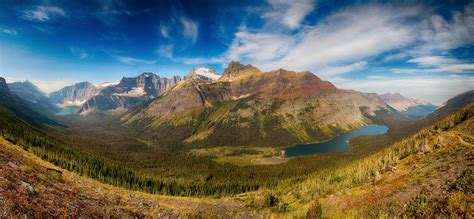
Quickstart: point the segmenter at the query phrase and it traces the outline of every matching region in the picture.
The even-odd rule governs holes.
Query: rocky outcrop
[[[50,101],[55,104],[58,104],[64,106],[81,106],[85,102],[91,98],[99,93],[100,89],[95,86],[89,82],[82,82],[69,86],[65,87],[58,91],[54,92],[50,94]]]
[[[223,75],[220,80],[227,80],[241,76],[247,75],[250,74],[260,73],[260,70],[249,64],[250,65],[242,65],[240,62],[236,61],[231,61],[228,66],[224,71]]]
[[[6,84],[6,80],[4,78],[0,77],[0,95],[5,95],[10,94],[10,90],[7,83]]]

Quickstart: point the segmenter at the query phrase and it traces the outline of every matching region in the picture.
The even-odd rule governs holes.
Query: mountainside
[[[426,119],[435,120],[437,120],[445,117],[455,112],[461,108],[473,102],[474,102],[474,90],[470,90],[463,93],[459,94],[452,98],[451,98],[447,101],[435,111],[432,113],[428,115]]]
[[[428,114],[434,111],[438,107],[428,102],[413,98],[409,98],[404,96],[399,93],[386,93],[379,96],[389,105],[398,111],[403,115],[408,118],[415,119],[420,119],[424,117]]]
[[[86,101],[96,95],[101,90],[89,82],[81,82],[73,85],[67,86],[63,88],[58,91],[53,92],[50,94],[50,98],[51,102],[55,104],[59,104],[63,106],[80,106]]]
[[[102,111],[120,108],[129,108],[147,100],[157,97],[178,83],[182,79],[178,76],[169,79],[160,77],[152,73],[144,73],[136,77],[124,78],[116,85],[108,86],[101,90],[99,94],[89,99],[84,103],[78,113],[85,113],[91,110],[100,110]]]
[[[43,115],[36,111],[31,109],[31,105],[28,101],[24,100],[12,92],[9,87],[4,78],[0,77],[0,110],[4,110],[13,112],[21,119],[36,127],[40,127],[46,124],[53,124],[54,122],[47,117],[48,116]]]
[[[277,209],[283,205],[288,206],[289,217],[328,218],[471,218],[474,212],[472,207],[474,187],[474,131],[474,102],[454,113],[421,130],[415,134],[400,141],[373,152],[360,159],[345,163],[344,154],[350,154],[355,152],[340,153],[335,159],[340,159],[337,166],[331,166],[330,161],[326,161],[326,168],[317,172],[301,182],[288,181],[284,182],[269,192],[263,190],[249,196],[255,196],[255,204],[260,196],[271,196],[274,201],[273,209]]]
[[[10,90],[21,98],[25,100],[27,100],[33,102],[40,100],[46,97],[46,94],[43,92],[36,86],[32,83],[27,80],[24,82],[17,82],[9,83],[8,86]]]
[[[43,92],[35,85],[27,80],[28,81],[22,82],[17,82],[9,83],[8,86],[12,93],[16,94],[18,96],[22,99],[26,101],[30,108],[40,113],[45,114],[52,114],[59,111],[60,109],[49,101],[49,99],[44,92]]]
[[[378,110],[389,109],[378,95],[338,89],[331,83],[320,79],[310,72],[294,72],[281,69],[265,73],[250,65],[243,65],[238,62],[231,62],[224,72],[223,76],[217,81],[188,80],[184,81],[147,105],[130,113],[123,118],[124,122],[129,125],[151,128],[150,135],[160,143],[181,143],[197,145],[211,145],[215,146],[230,145],[262,145],[287,146],[294,143],[319,141],[328,139],[344,131],[349,131],[372,122],[361,113],[361,108],[366,109],[369,114],[373,114]]]

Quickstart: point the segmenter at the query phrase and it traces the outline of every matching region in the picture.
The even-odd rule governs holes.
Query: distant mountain
[[[143,102],[157,97],[177,84],[181,79],[178,75],[171,78],[163,78],[156,75],[156,74],[147,72],[135,77],[124,77],[117,85],[110,85],[104,88],[96,95],[85,101],[78,113],[85,113],[92,110],[99,110],[103,111],[121,108],[129,108]]]
[[[46,94],[40,90],[37,86],[27,80],[24,82],[17,82],[9,83],[8,85],[11,91],[12,92],[16,94],[21,98],[32,102],[38,101],[42,99],[46,98]]]
[[[30,108],[40,113],[45,114],[53,114],[61,110],[58,107],[50,103],[49,99],[44,92],[40,90],[37,86],[27,80],[28,81],[22,82],[17,82],[9,83],[8,86],[12,93],[16,94],[18,96],[22,99],[26,101]]]
[[[95,86],[89,82],[81,82],[70,86],[66,86],[58,91],[50,93],[50,101],[55,104],[63,106],[80,106],[88,100],[99,93],[101,89]]]
[[[222,75],[221,75],[216,71],[211,68],[207,68],[202,67],[198,68],[194,68],[190,71],[186,77],[186,79],[193,79],[210,81],[214,80],[218,80]]]
[[[6,82],[4,78],[0,77],[0,111],[11,114],[14,114],[21,119],[36,127],[41,127],[47,124],[55,124],[55,122],[50,119],[46,116],[32,109],[29,101],[25,100],[21,98],[10,90],[9,86]]]
[[[163,144],[188,144],[208,146],[237,145],[258,145],[287,146],[295,143],[321,141],[331,138],[341,132],[349,131],[372,122],[364,116],[361,108],[366,108],[369,113],[374,114],[377,110],[390,109],[378,95],[338,89],[332,83],[322,80],[310,72],[295,72],[282,69],[269,72],[262,72],[251,65],[243,65],[238,62],[231,62],[220,79],[215,81],[186,80],[150,103],[140,107],[127,114],[123,119],[125,123],[132,126],[141,127],[155,140]]]
[[[398,93],[388,93],[380,95],[383,100],[389,105],[398,111],[403,115],[408,118],[413,119],[420,119],[424,117],[435,110],[436,110],[437,106],[425,101],[418,99],[406,97]]]

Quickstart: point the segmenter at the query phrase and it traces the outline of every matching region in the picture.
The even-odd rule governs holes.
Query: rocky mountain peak
[[[35,85],[29,81],[27,80],[23,82],[17,82],[9,83],[8,86],[12,92],[16,94],[21,98],[32,102],[40,100],[44,98],[46,98],[46,94],[42,91]]]
[[[10,93],[10,91],[7,84],[5,79],[2,77],[0,77],[0,92],[4,93],[8,93],[6,92]]]
[[[228,79],[240,76],[245,74],[254,73],[260,73],[260,70],[249,64],[248,65],[244,65],[242,64],[238,61],[231,61],[228,66],[224,71],[223,76],[222,75],[221,79]]]

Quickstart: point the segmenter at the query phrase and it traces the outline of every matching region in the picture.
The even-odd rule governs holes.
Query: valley
[[[373,1],[369,0],[253,0],[249,1],[213,0],[161,0],[155,1],[111,0],[0,0],[0,218],[106,218],[166,219],[189,218],[284,219],[289,218],[334,219],[357,218],[474,218],[474,37],[474,0]]]

